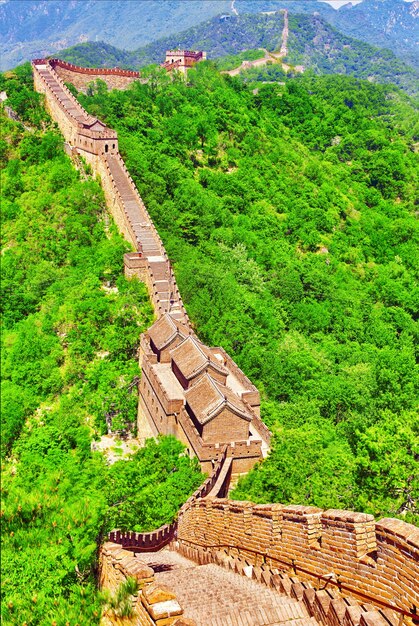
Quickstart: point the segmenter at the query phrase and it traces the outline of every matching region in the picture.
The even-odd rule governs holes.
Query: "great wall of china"
[[[45,104],[63,134],[72,154],[83,156],[102,181],[106,202],[121,232],[134,248],[124,259],[126,276],[138,276],[148,286],[157,321],[140,339],[140,361],[143,376],[140,385],[139,419],[146,419],[153,433],[170,433],[178,436],[210,475],[179,511],[177,521],[152,533],[112,532],[101,550],[100,584],[114,591],[129,575],[137,579],[140,591],[133,598],[134,616],[129,623],[113,614],[105,614],[103,624],[238,626],[276,625],[387,626],[419,624],[419,529],[394,518],[375,521],[372,515],[304,506],[237,502],[226,499],[231,474],[245,472],[268,451],[271,435],[259,416],[259,392],[223,349],[204,346],[195,334],[183,304],[165,248],[118,151],[118,134],[87,113],[63,83],[67,81],[81,89],[94,79],[107,77],[109,87],[124,88],[139,77],[136,73],[117,70],[87,70],[62,62],[38,59],[32,62],[35,88],[45,95]]]

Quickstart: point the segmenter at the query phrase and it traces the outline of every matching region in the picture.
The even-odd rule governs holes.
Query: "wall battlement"
[[[206,554],[207,561],[217,562],[221,555],[232,557],[242,562],[242,566],[266,571],[266,576],[277,570],[296,574],[300,580],[308,581],[316,588],[327,587],[339,592],[343,597],[350,596],[396,613],[401,623],[419,623],[419,529],[400,520],[387,518],[375,522],[372,515],[340,510],[323,510],[316,507],[274,504],[255,504],[208,497],[188,502],[181,510],[178,521],[177,548],[191,556],[197,549]]]
[[[127,77],[138,78],[140,77],[140,73],[135,71],[128,70],[124,70],[116,67],[114,68],[87,68],[69,63],[59,59],[48,59],[48,62],[54,70],[58,67],[70,70],[74,72],[90,75],[115,75]]]
[[[32,63],[48,65],[64,82],[71,82],[80,91],[85,92],[91,83],[99,79],[105,82],[109,89],[125,89],[132,83],[142,79],[139,72],[117,68],[86,68],[79,66],[57,59],[36,59]]]

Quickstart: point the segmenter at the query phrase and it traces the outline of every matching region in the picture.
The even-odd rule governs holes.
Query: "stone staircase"
[[[146,563],[154,570],[156,583],[165,585],[175,592],[177,598],[184,611],[184,617],[195,621],[197,626],[314,626],[319,623],[309,615],[303,603],[267,587],[247,577],[232,572],[212,563],[199,565],[168,548],[157,552],[138,555],[142,562]]]
[[[94,118],[88,114],[62,85],[55,74],[50,67],[45,65],[37,68],[38,72],[44,80],[48,88],[60,102],[67,112],[78,122],[82,124],[87,124],[93,122],[95,118]]]
[[[123,205],[125,214],[136,242],[137,249],[148,262],[148,271],[152,284],[152,301],[158,308],[158,316],[167,313],[179,321],[185,321],[185,313],[176,284],[174,276],[164,248],[151,220],[144,207],[126,170],[120,157],[113,155],[106,155],[104,158]]]

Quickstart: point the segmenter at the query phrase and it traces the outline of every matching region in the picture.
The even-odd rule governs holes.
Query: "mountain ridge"
[[[152,63],[161,63],[164,59],[165,51],[174,47],[205,49],[210,60],[226,55],[237,54],[250,49],[265,48],[271,51],[280,48],[283,23],[283,14],[278,12],[272,15],[254,15],[250,14],[232,17],[226,21],[216,17],[181,33],[151,43],[133,52],[123,51],[102,42],[81,44],[58,54],[59,58],[78,65],[105,66],[121,65],[130,69],[136,69]],[[415,93],[419,75],[415,70],[407,66],[390,51],[379,49],[344,35],[331,26],[320,16],[313,16],[302,14],[289,14],[290,31],[288,43],[288,56],[283,60],[292,65],[301,65],[319,74],[347,74],[377,82],[393,82],[411,94]]]
[[[167,0],[163,3],[153,0],[144,0],[140,3],[133,0],[74,0],[64,3],[59,0],[8,0],[0,4],[0,29],[3,34],[0,50],[1,58],[1,69],[8,69],[31,58],[52,54],[75,44],[99,39],[111,44],[132,50],[158,39],[182,31],[216,15],[234,16],[229,0],[206,0],[204,4],[199,0]],[[418,51],[415,35],[419,16],[419,1],[408,3],[402,0],[366,0],[354,6],[347,5],[337,10],[319,0],[236,0],[235,9],[238,14],[275,11],[286,8],[294,12],[312,13],[316,12],[345,34],[359,38],[371,44],[390,48],[396,54],[410,63],[419,66]]]

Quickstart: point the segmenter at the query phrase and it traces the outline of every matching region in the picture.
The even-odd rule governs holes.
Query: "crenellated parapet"
[[[109,75],[114,76],[118,76],[130,78],[140,78],[140,73],[135,71],[118,68],[88,68],[80,66],[58,59],[51,58],[47,61],[56,72],[59,68],[91,76],[105,76]]]
[[[33,63],[38,63],[42,62],[48,64],[55,73],[66,83],[71,83],[80,91],[86,92],[90,84],[99,79],[106,83],[108,89],[126,89],[135,81],[141,80],[141,76],[139,72],[117,68],[86,68],[63,61],[59,59],[36,59]]]
[[[260,579],[264,576],[266,584],[273,585],[272,577],[279,572],[297,576],[300,583],[305,581],[314,590],[326,589],[343,598],[350,597],[393,615],[393,623],[419,623],[419,529],[400,520],[387,518],[376,521],[372,515],[341,510],[325,510],[308,506],[272,504],[256,504],[213,498],[207,498],[188,503],[179,514],[176,549],[190,558],[200,559],[204,562],[220,562],[224,559],[237,571],[249,568],[247,573]],[[333,593],[327,598],[330,604]]]
[[[250,578],[304,603],[308,613],[324,626],[413,626],[419,622],[419,529],[400,520],[387,518],[376,521],[372,515],[342,510],[324,510],[313,506],[270,504],[258,504],[215,497],[218,492],[217,479],[223,480],[222,470],[225,460],[218,464],[215,474],[180,508],[176,522],[150,533],[140,533],[113,531],[109,540],[141,556],[142,552],[157,551],[164,545],[170,544],[171,549],[201,565],[213,563],[246,577]]]

